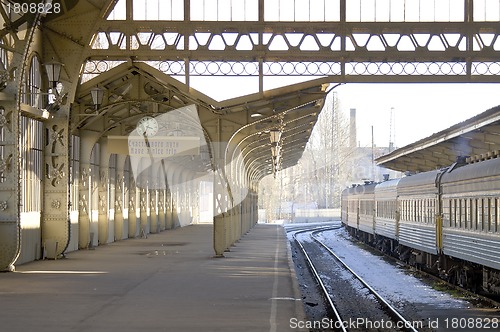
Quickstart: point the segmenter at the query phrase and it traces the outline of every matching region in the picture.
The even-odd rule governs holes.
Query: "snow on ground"
[[[407,303],[431,305],[437,309],[441,308],[452,309],[464,309],[470,306],[469,302],[454,298],[449,294],[434,289],[414,276],[407,273],[403,267],[396,266],[384,260],[383,257],[374,255],[368,251],[356,245],[344,228],[335,230],[322,232],[317,237],[330,247],[340,258],[384,297],[390,302],[397,307],[404,307]],[[297,224],[284,226],[289,230],[294,229]]]

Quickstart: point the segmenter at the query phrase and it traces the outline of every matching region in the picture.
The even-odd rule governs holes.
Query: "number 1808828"
[[[28,14],[50,14],[54,13],[57,14],[61,12],[61,4],[56,2],[57,3],[49,3],[51,2],[45,3],[44,2],[38,3],[32,3],[24,2],[22,3],[13,3],[15,4],[7,3],[6,6],[7,12],[21,15]]]

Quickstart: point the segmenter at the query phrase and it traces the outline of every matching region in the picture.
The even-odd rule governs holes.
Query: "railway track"
[[[412,331],[416,331],[411,322],[406,319],[386,300],[354,271],[336,254],[315,235],[320,232],[338,229],[341,225],[336,226],[325,226],[310,228],[290,228],[288,232],[294,232],[292,236],[294,241],[301,252],[324,297],[332,317],[327,320],[322,320],[321,328],[325,329],[343,331],[357,330]],[[309,242],[303,239],[308,235]],[[329,258],[330,262],[324,263]]]

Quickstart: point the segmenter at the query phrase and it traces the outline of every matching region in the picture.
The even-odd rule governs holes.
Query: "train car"
[[[398,228],[399,216],[397,187],[400,179],[395,179],[380,183],[375,188],[374,196],[376,204],[375,229],[374,230],[375,234],[394,240],[397,240],[398,236]]]
[[[358,193],[359,201],[358,228],[359,230],[368,234],[373,235],[375,228],[375,196],[374,196],[376,184],[374,183],[363,185],[358,187],[363,189]]]
[[[349,190],[351,189],[344,189],[341,194],[341,222],[345,225],[349,224],[348,223],[348,202]]]
[[[477,268],[470,264],[459,263],[447,264],[447,269],[455,274],[454,278],[459,280],[460,284],[466,285],[482,274],[482,287],[491,293],[500,294],[500,173],[500,159],[493,159],[466,165],[445,173],[442,178],[443,231],[443,254],[483,266],[483,268]]]
[[[350,188],[342,193],[342,221],[352,234],[370,244],[413,265],[419,266],[453,282],[474,291],[482,289],[490,294],[500,294],[500,158],[463,166],[453,165],[448,168],[417,174],[396,180]]]
[[[342,195],[344,196],[342,208],[342,222],[353,235],[362,236],[366,242],[371,242],[373,239],[375,223],[375,206],[374,193],[376,185],[375,183],[371,183],[367,184],[354,186],[348,189],[344,190]]]
[[[358,228],[359,202],[359,195],[360,189],[357,185],[352,187],[344,190],[345,196],[346,198],[343,207],[346,218],[341,221],[346,225],[351,228],[356,229]]]
[[[420,173],[402,178],[397,185],[398,200],[400,215],[398,239],[400,245],[419,250],[421,252],[414,252],[418,263],[422,263],[431,266],[433,257],[425,254],[437,255],[439,252],[438,241],[440,241],[439,234],[436,230],[440,227],[436,218],[439,214],[439,180],[443,170],[435,170],[430,172]]]

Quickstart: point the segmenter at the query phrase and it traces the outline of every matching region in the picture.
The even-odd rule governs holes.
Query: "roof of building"
[[[391,169],[404,172],[423,172],[451,165],[456,161],[458,157],[466,157],[469,163],[496,157],[500,154],[500,106],[497,106],[471,118],[404,147],[395,150],[390,153],[375,159],[378,165]]]

